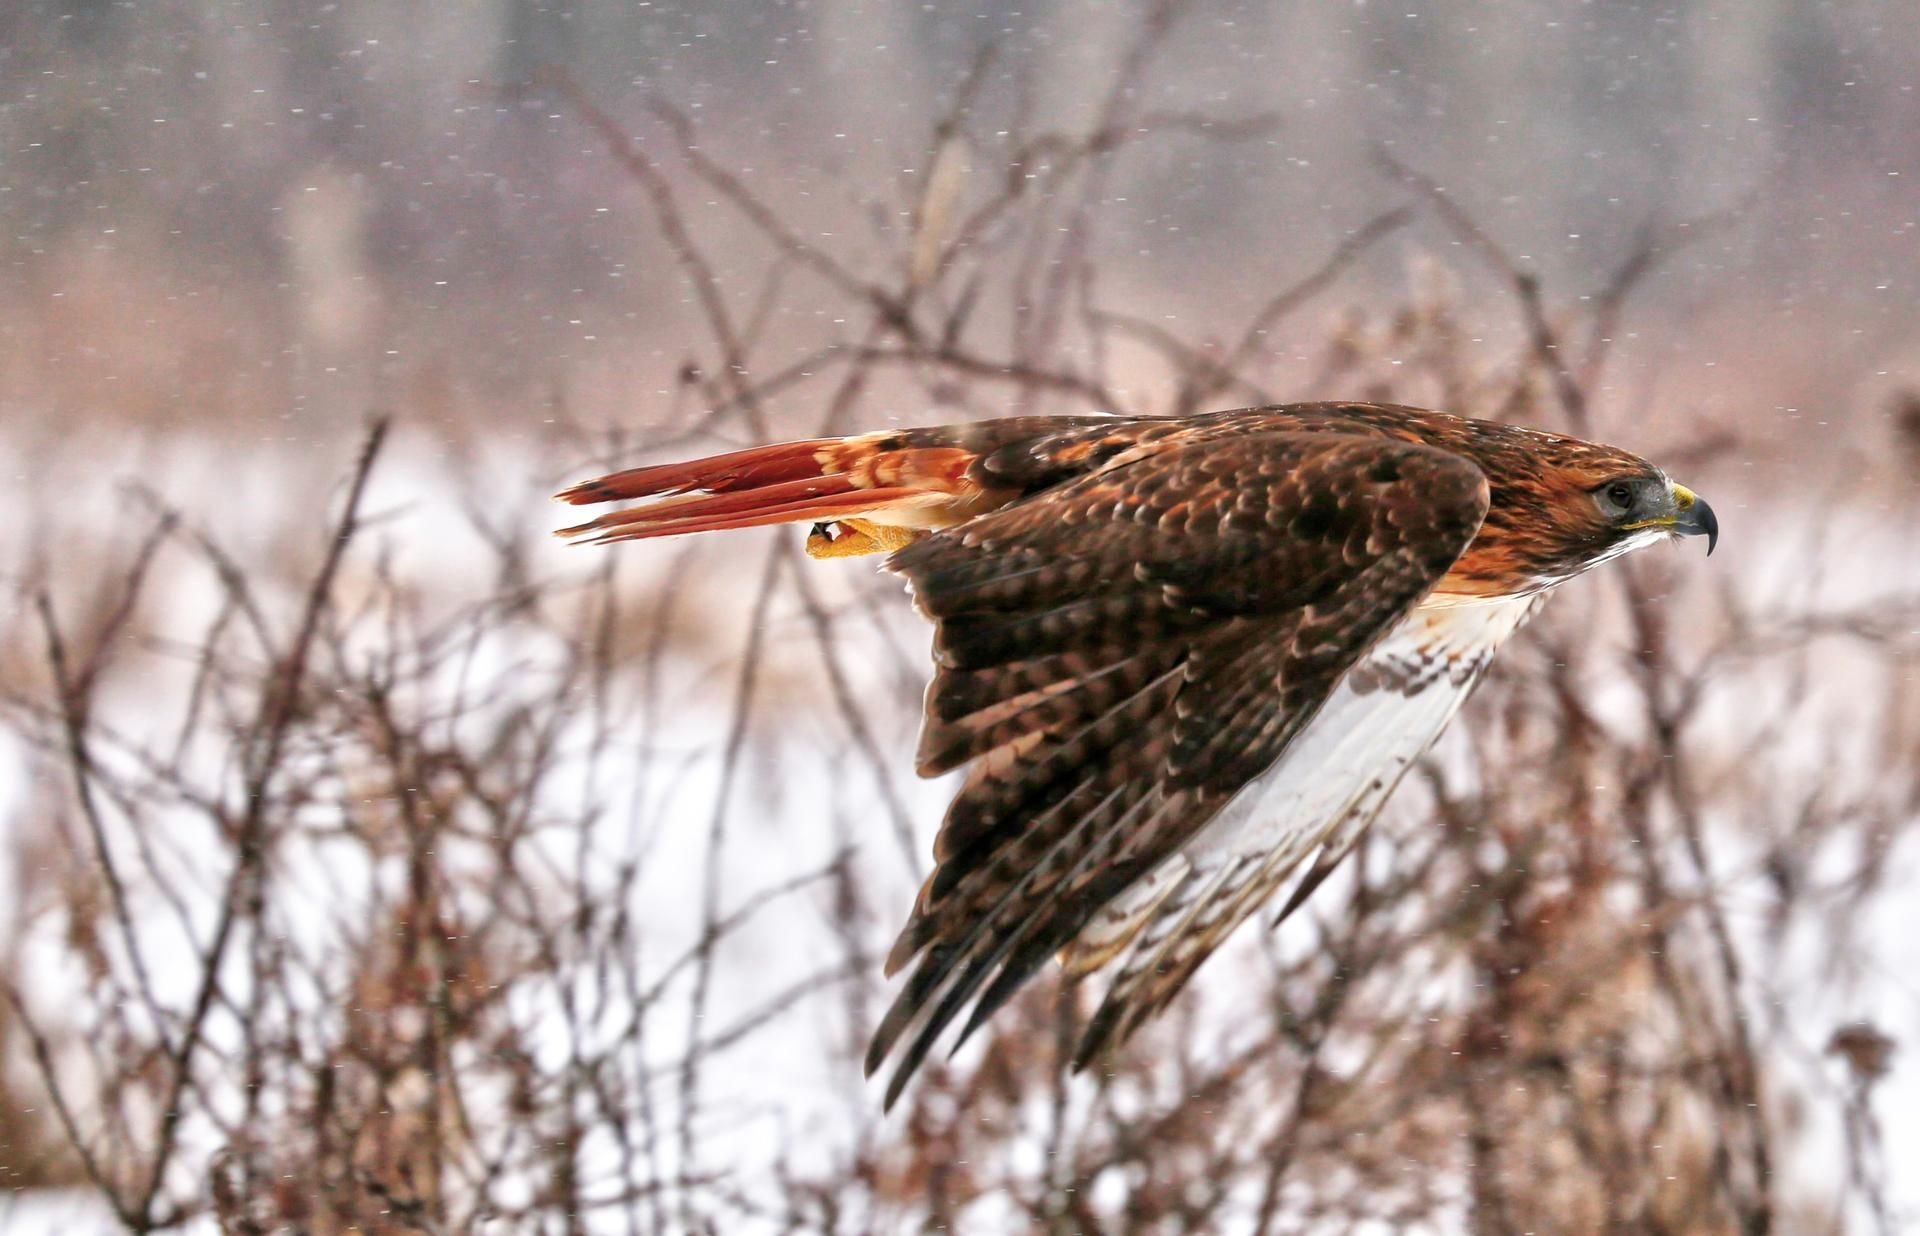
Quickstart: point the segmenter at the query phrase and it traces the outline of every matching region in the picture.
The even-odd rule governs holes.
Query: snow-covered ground
[[[911,864],[892,832],[869,767],[848,755],[845,723],[806,675],[818,654],[805,616],[789,599],[769,615],[770,692],[799,691],[808,703],[765,709],[729,793],[717,879],[722,913],[831,860],[848,840],[856,842],[866,948],[877,960],[910,899],[949,785],[906,776],[914,736],[911,693],[901,691],[899,659],[878,640],[846,648],[845,662],[915,831]],[[555,871],[575,869],[574,845],[592,845],[584,869],[611,873],[624,861],[645,858],[629,907],[650,976],[696,947],[736,659],[746,637],[745,605],[712,610],[702,650],[668,659],[658,697],[666,723],[640,739],[653,749],[624,785],[617,760],[595,788],[600,802],[634,805],[588,834],[547,831],[539,839]],[[1892,873],[1867,913],[1857,951],[1840,960],[1812,929],[1775,951],[1786,966],[1750,977],[1748,1013],[1758,1027],[1782,1027],[1767,1061],[1769,1093],[1812,1095],[1779,1167],[1787,1195],[1831,1197],[1845,1158],[1834,1096],[1844,1089],[1843,1065],[1823,1050],[1835,1026],[1865,1018],[1904,1043],[1920,1035],[1920,901],[1899,893],[1920,878],[1920,836],[1909,826],[1890,859]],[[829,993],[799,1001],[777,1024],[732,1042],[707,1074],[696,1163],[677,1163],[678,1145],[660,1146],[657,1172],[724,1164],[745,1182],[778,1157],[802,1172],[826,1170],[870,1122],[880,1089],[859,1079],[845,1051],[871,1027],[848,1025],[844,1001]],[[461,530],[460,497],[427,440],[403,434],[379,469],[369,506],[396,575],[458,604],[488,585],[489,558],[478,540]],[[809,888],[760,910],[718,952],[699,1032],[735,1025],[838,948],[826,894]],[[1870,779],[1878,753],[1848,743],[1848,715],[1873,685],[1848,680],[1860,667],[1840,652],[1820,663],[1830,680],[1811,696],[1804,739],[1770,751],[1785,786]],[[308,853],[314,876],[282,885],[311,899],[292,919],[316,946],[364,909],[369,883],[397,877],[321,844]],[[1770,532],[1766,515],[1722,508],[1729,532],[1713,578],[1740,582],[1756,606],[1794,586],[1795,542]],[[1880,575],[1835,575],[1827,594],[1835,605],[1920,591],[1920,566],[1885,521],[1864,510],[1827,530],[1869,560],[1896,565]],[[15,942],[30,1003],[54,1021],[84,979],[65,960],[54,915]],[[176,439],[141,462],[192,518],[213,517],[194,497],[230,475],[221,448]],[[111,1215],[73,1191],[0,1200],[0,1226],[21,1236],[112,1229]],[[1877,1098],[1888,1164],[1920,1162],[1920,1061],[1901,1053]],[[178,1007],[198,979],[183,935],[147,900],[156,923],[142,935],[160,1001]],[[1769,928],[1763,903],[1740,890],[1753,887],[1752,860],[1732,828],[1721,845],[1730,919],[1744,947],[1757,953]],[[1236,991],[1264,962],[1244,938],[1204,970],[1191,998],[1227,1025]],[[648,1061],[670,1072],[695,1033],[685,979],[649,1021]],[[758,533],[717,544],[700,563],[728,567],[720,588],[747,590],[773,534]],[[895,593],[862,562],[819,567],[818,584],[827,604]],[[536,524],[546,514],[522,471],[524,445],[504,440],[486,472]],[[18,836],[29,824],[28,753],[10,736],[2,745],[4,809]],[[223,493],[222,509],[264,509],[296,484],[258,466]],[[638,596],[662,586],[670,551],[648,546],[626,554],[624,586]],[[185,640],[207,620],[211,598],[183,585],[159,621]],[[532,560],[543,577],[559,581],[597,566],[594,553],[542,542]],[[477,677],[522,672],[547,654],[535,647],[486,650],[469,670]],[[220,532],[241,560],[273,551],[277,529],[226,520]],[[571,1048],[557,1007],[537,1001],[515,1013],[560,1055]],[[892,605],[881,626],[917,659],[926,637],[902,605]],[[1889,1182],[1896,1216],[1920,1217],[1920,1176],[1895,1169]],[[106,518],[116,499],[104,493],[67,513],[79,525]],[[304,475],[297,448],[271,448],[290,477]],[[136,696],[112,702],[123,725],[143,714]],[[187,873],[187,887],[214,890],[218,872]],[[1716,704],[1732,722],[1753,702],[1727,698]],[[210,898],[196,908],[200,935],[214,912]],[[561,778],[554,810],[575,809]],[[171,690],[164,677],[140,680],[140,690]],[[15,871],[7,887],[31,887],[33,873]],[[53,484],[72,461],[52,452]]]

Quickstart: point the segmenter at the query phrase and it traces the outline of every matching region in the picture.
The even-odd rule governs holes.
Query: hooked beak
[[[1674,532],[1681,535],[1705,535],[1708,539],[1708,555],[1712,553],[1717,543],[1719,529],[1717,520],[1711,506],[1685,487],[1675,483],[1672,488],[1676,506],[1676,515],[1671,527]]]

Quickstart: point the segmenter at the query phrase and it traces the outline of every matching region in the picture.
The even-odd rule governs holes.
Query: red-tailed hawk
[[[871,1042],[869,1073],[904,1043],[886,1098],[890,1105],[937,1037],[971,1003],[963,1040],[1055,953],[1075,976],[1112,965],[1115,977],[1076,1049],[1076,1067],[1122,1041],[1166,1004],[1222,939],[1297,875],[1283,919],[1341,860],[1547,590],[1603,561],[1670,535],[1718,535],[1711,507],[1645,460],[1615,448],[1533,430],[1400,406],[1320,402],[1176,418],[1029,417],[785,443],[614,474],[564,491],[567,503],[653,498],[562,532],[595,543],[790,522],[814,523],[808,549],[821,557],[884,550],[937,630],[917,766],[923,776],[968,769],[935,841],[936,864],[887,962],[888,974],[913,967]]]

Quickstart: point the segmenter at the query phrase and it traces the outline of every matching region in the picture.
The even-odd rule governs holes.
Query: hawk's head
[[[1632,550],[1667,537],[1706,535],[1710,554],[1717,541],[1718,524],[1710,505],[1646,460],[1617,448],[1522,428],[1498,426],[1452,445],[1477,461],[1489,479],[1490,503],[1483,527],[1440,590],[1503,594],[1537,591]]]

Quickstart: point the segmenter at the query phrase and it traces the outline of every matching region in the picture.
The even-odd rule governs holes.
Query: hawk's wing
[[[974,999],[962,1039],[1106,905],[1179,849],[1247,783],[1273,764],[1363,652],[1427,593],[1472,539],[1487,509],[1487,482],[1473,463],[1437,449],[1385,439],[1322,434],[1168,435],[1117,454],[1104,467],[899,551],[888,564],[910,579],[920,608],[936,621],[936,677],[929,688],[919,767],[926,775],[972,763],[936,841],[936,868],[889,959],[888,972],[918,962],[876,1033],[866,1062],[871,1072],[912,1029],[887,1094],[890,1104],[943,1028]]]

